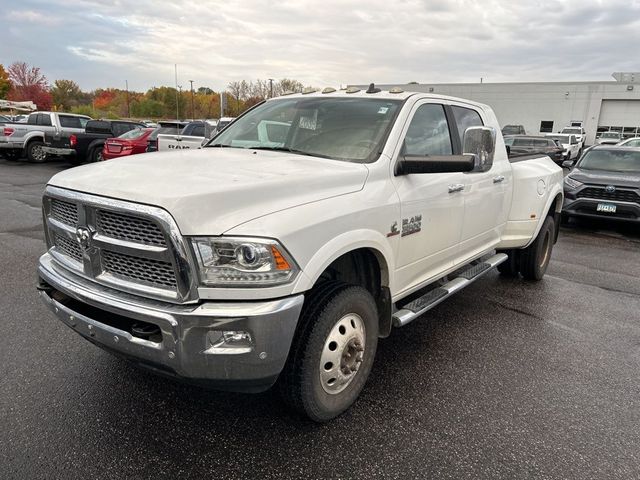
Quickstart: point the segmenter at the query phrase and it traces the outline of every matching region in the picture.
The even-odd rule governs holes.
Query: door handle
[[[448,186],[448,192],[451,193],[459,192],[464,190],[465,186],[464,184],[452,184]]]
[[[505,179],[505,177],[501,175],[500,175],[493,178],[493,183],[496,184],[503,182]]]

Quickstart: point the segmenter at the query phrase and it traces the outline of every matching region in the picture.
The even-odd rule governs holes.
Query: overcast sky
[[[41,67],[50,82],[56,79],[73,79],[85,90],[101,87],[123,87],[127,79],[130,89],[141,91],[153,86],[174,85],[173,64],[178,63],[179,83],[185,87],[192,78],[195,87],[206,86],[218,90],[233,80],[289,77],[317,87],[342,84],[393,83],[477,82],[483,76],[485,82],[522,81],[609,80],[613,71],[640,71],[640,0],[571,0],[563,1],[531,0],[432,0],[412,1],[376,0],[275,1],[265,0],[186,1],[120,0],[0,0],[0,63],[7,65],[18,60]]]

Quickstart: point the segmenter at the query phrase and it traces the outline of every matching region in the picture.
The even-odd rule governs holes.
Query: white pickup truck
[[[201,150],[169,152],[83,166],[59,173],[50,180],[42,200],[48,251],[38,260],[39,291],[43,300],[62,322],[93,343],[158,372],[223,389],[260,392],[276,385],[288,405],[316,421],[327,421],[347,409],[359,395],[371,371],[378,342],[497,266],[502,273],[539,281],[545,273],[558,232],[559,216],[563,202],[562,170],[546,156],[519,157],[510,164],[494,112],[485,105],[449,97],[392,90],[383,92],[371,85],[366,92],[351,88],[273,98],[244,114]],[[266,143],[259,133],[265,124],[277,127]]]

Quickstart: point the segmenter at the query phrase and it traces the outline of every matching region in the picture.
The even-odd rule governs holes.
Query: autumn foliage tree
[[[19,101],[31,101],[35,103],[40,110],[49,110],[52,105],[52,97],[46,77],[41,73],[39,67],[31,67],[24,62],[15,62],[9,67],[7,71],[11,85],[8,96],[8,100]]]

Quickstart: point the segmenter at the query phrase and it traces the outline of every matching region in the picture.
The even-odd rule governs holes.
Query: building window
[[[552,121],[541,121],[540,128],[540,132],[543,133],[553,133],[553,126],[554,122]]]

